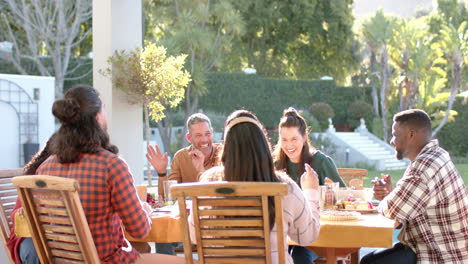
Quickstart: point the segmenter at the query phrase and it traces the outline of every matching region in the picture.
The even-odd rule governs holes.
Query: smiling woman
[[[309,129],[305,120],[296,109],[291,107],[285,110],[278,126],[279,134],[278,142],[276,146],[273,154],[275,166],[277,170],[285,171],[298,185],[302,187],[300,179],[302,174],[305,173],[305,164],[311,165],[313,174],[318,176],[320,186],[324,184],[326,176],[334,182],[339,182],[341,187],[346,187],[338,173],[335,165],[332,159],[320,151],[314,148],[310,142],[309,136]],[[291,246],[289,250],[295,263],[312,263],[318,257],[315,253],[303,247],[297,246]]]
[[[304,164],[309,164],[317,174],[319,178],[320,185],[323,185],[326,177],[330,178],[334,182],[339,182],[341,187],[345,187],[344,183],[337,171],[336,166],[330,157],[313,147],[308,136],[310,131],[304,118],[300,115],[296,109],[291,107],[285,110],[278,126],[279,134],[278,142],[273,153],[276,170],[283,170],[300,185],[299,177],[305,172]]]

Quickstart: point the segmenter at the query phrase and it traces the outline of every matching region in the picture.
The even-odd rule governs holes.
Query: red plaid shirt
[[[80,185],[79,195],[100,259],[102,263],[132,263],[139,258],[139,254],[128,242],[124,237],[121,222],[125,227],[126,231],[135,238],[143,238],[150,232],[152,222],[140,204],[133,182],[133,177],[125,161],[117,156],[101,148],[96,154],[81,154],[78,162],[65,164],[59,164],[56,156],[52,156],[43,163],[37,170],[37,174],[57,176],[77,179]]]
[[[452,162],[448,152],[438,146],[437,140],[433,140],[424,147],[413,162],[412,161],[394,190],[381,202],[380,207],[386,217],[394,219],[403,224],[403,228],[400,234],[400,241],[413,249],[417,256],[417,263],[468,263],[468,193],[462,178]]]

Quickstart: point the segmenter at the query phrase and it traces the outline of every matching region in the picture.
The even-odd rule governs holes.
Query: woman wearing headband
[[[308,165],[306,169],[307,173],[301,178],[303,192],[295,182],[285,175],[276,173],[274,167],[269,144],[263,127],[254,114],[244,110],[239,110],[234,112],[228,117],[225,125],[224,144],[221,159],[222,166],[215,167],[207,171],[201,176],[200,181],[214,181],[219,180],[261,182],[283,182],[288,184],[289,193],[283,199],[283,205],[285,226],[284,235],[288,235],[291,240],[304,245],[308,245],[316,239],[319,233],[318,179],[316,175]],[[272,252],[272,260],[277,261],[277,243],[275,235],[271,235]],[[191,236],[194,237],[193,215],[190,215],[189,219]],[[290,264],[294,263],[290,255],[286,254],[287,258],[286,263]],[[270,219],[274,219],[274,210],[269,209]],[[271,232],[276,232],[276,227],[272,227]]]
[[[306,166],[311,166],[313,171],[318,175],[319,185],[324,185],[325,177],[327,177],[334,182],[339,182],[341,187],[345,187],[344,182],[338,174],[336,167],[332,159],[312,146],[308,137],[309,133],[307,124],[304,118],[293,108],[291,107],[285,110],[279,124],[278,129],[279,134],[278,141],[273,154],[276,169],[285,172],[300,186],[301,184],[300,177],[306,172]],[[293,258],[295,263],[313,263],[318,256],[305,248],[298,246],[291,246],[289,251]]]

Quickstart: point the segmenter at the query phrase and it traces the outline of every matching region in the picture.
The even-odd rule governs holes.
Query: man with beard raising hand
[[[204,171],[217,165],[218,157],[217,157],[222,145],[213,143],[213,131],[210,120],[207,116],[201,113],[195,113],[189,117],[186,124],[187,130],[186,138],[191,145],[178,151],[174,156],[171,166],[170,173],[168,177],[166,170],[168,162],[168,156],[167,152],[162,154],[158,145],[153,148],[150,144],[148,147],[146,157],[158,173],[158,192],[160,196],[164,197],[163,181],[168,180],[177,180],[178,183],[189,182],[197,182],[200,176]],[[175,255],[174,247],[178,247],[182,243],[156,243],[156,253]]]
[[[155,145],[155,147],[148,145],[146,157],[158,173],[158,193],[164,197],[163,181],[168,180],[177,180],[178,183],[187,182],[194,182],[198,181],[198,177],[206,170],[216,165],[217,161],[217,156],[222,144],[213,143],[213,131],[210,120],[207,116],[201,113],[195,113],[189,117],[186,124],[187,128],[186,138],[191,145],[178,151],[174,156],[171,166],[170,174],[167,176],[166,171],[168,160],[168,156],[167,152],[163,154],[160,150],[159,146]]]

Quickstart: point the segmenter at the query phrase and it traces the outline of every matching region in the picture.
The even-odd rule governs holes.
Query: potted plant
[[[120,89],[125,92],[129,103],[143,105],[145,124],[145,138],[148,146],[149,144],[150,129],[149,120],[150,117],[157,122],[165,117],[164,110],[168,107],[174,108],[181,102],[184,97],[186,87],[190,80],[190,74],[182,68],[185,62],[186,55],[172,56],[167,56],[165,48],[151,43],[143,49],[138,48],[132,51],[115,51],[114,55],[108,59],[109,67],[103,71],[99,71],[106,76],[110,77],[115,87]],[[150,163],[148,164],[148,184],[152,187]]]

